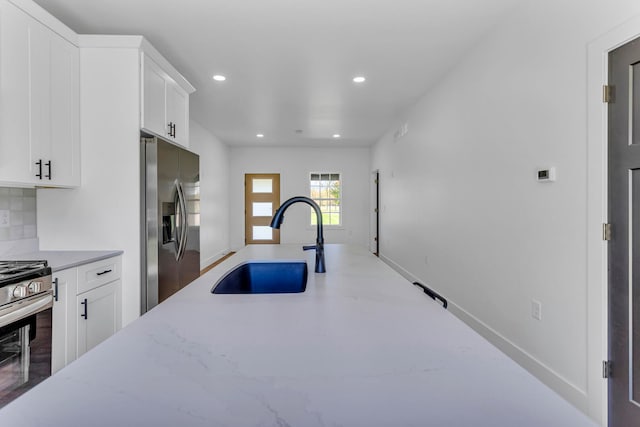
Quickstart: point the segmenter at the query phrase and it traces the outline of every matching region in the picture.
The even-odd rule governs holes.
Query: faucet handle
[[[317,245],[306,245],[308,246],[303,246],[303,249],[304,251],[309,250],[315,250],[317,249]]]

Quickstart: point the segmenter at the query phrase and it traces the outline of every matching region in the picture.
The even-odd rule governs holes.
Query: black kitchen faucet
[[[302,196],[297,196],[289,199],[282,204],[277,210],[274,215],[270,225],[272,228],[279,229],[282,224],[284,217],[284,211],[291,205],[298,202],[302,202],[310,205],[314,209],[317,220],[317,232],[316,243],[315,245],[303,246],[303,250],[316,250],[315,273],[325,273],[324,244],[323,232],[322,215],[320,208],[312,199]]]

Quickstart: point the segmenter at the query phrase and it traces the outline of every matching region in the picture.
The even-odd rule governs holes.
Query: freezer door
[[[200,273],[200,238],[199,234],[200,224],[200,191],[199,156],[185,150],[180,150],[180,170],[179,179],[181,183],[186,207],[186,218],[187,227],[185,235],[184,245],[180,259],[179,266],[179,282],[181,288],[190,283],[198,277]]]

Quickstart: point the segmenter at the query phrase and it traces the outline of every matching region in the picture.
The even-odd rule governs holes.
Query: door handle
[[[37,178],[42,179],[42,160],[40,159],[36,162],[35,163],[38,167],[39,172],[35,175]]]
[[[176,219],[173,232],[174,238],[174,244],[176,253],[175,256],[177,262],[180,258],[181,247],[182,237],[182,215],[181,194],[179,181],[177,179],[174,181],[175,193],[174,197],[175,215]]]
[[[50,180],[52,179],[52,163],[50,159],[45,165],[48,167],[48,175],[46,175],[44,176]]]
[[[188,212],[187,207],[186,198],[184,194],[184,191],[181,183],[181,188],[183,207],[183,233],[184,237],[182,245],[182,253],[181,258],[184,257],[188,240]]]
[[[186,202],[182,185],[180,182],[177,182],[177,189],[178,199],[180,206],[180,217],[179,217],[181,225],[180,236],[180,243],[178,252],[177,256],[177,260],[181,260],[184,255],[186,248],[188,232],[188,224],[187,209]]]
[[[81,302],[81,305],[84,305],[84,309],[82,314],[81,315],[82,318],[87,319],[88,319],[88,308],[87,310],[88,303],[87,298],[83,298],[85,299]]]
[[[59,285],[58,278],[55,278],[53,282],[54,284],[54,294],[53,296],[55,301],[57,302],[59,297],[59,288],[58,290]]]

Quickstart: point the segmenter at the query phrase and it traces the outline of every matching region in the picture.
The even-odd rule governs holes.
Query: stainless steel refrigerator
[[[143,258],[141,300],[141,314],[146,312],[197,278],[200,272],[200,240],[199,235],[200,213],[200,195],[199,156],[156,137],[151,138],[141,137],[142,240]]]

